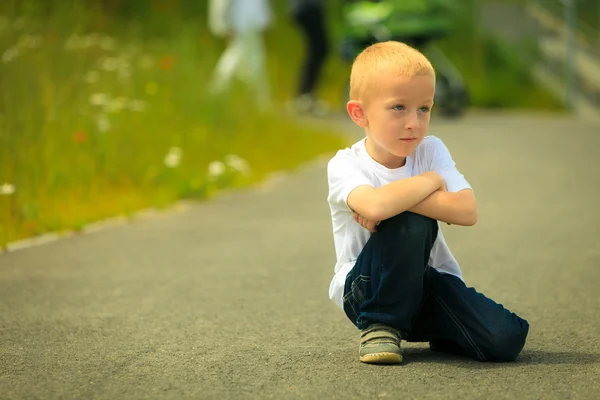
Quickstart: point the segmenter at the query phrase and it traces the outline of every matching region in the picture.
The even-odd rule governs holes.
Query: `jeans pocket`
[[[368,299],[370,287],[370,277],[365,275],[358,275],[354,280],[350,282],[350,286],[346,288],[343,300],[344,310],[346,314],[355,325],[360,312],[361,304],[365,302]]]
[[[357,303],[362,303],[367,300],[369,285],[370,287],[370,276],[360,275],[351,283],[351,289],[352,295],[354,299]]]

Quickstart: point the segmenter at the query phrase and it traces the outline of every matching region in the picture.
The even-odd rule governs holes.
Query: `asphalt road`
[[[406,344],[404,365],[374,366],[358,362],[358,332],[326,296],[335,258],[326,195],[325,165],[322,160],[266,187],[227,194],[178,212],[0,255],[0,399],[269,399],[395,399],[515,398],[524,399],[600,398],[600,231],[599,193],[600,126],[565,117],[492,114],[475,114],[460,121],[435,123],[430,131],[444,140],[461,170],[473,186],[479,203],[479,223],[473,227],[444,227],[445,237],[462,267],[467,283],[526,318],[532,326],[526,346],[516,363],[484,363],[432,353],[425,344]]]

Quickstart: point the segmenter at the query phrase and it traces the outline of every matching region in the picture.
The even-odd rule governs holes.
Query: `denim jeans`
[[[361,330],[375,323],[381,323],[397,329],[404,340],[415,342],[428,341],[433,350],[463,355],[481,361],[513,361],[523,348],[529,328],[528,322],[472,288],[467,287],[462,280],[452,275],[439,272],[428,265],[429,256],[438,232],[438,221],[410,212],[404,212],[379,224],[378,231],[372,235],[357,259],[356,263],[346,278],[344,296],[344,311],[351,321]]]

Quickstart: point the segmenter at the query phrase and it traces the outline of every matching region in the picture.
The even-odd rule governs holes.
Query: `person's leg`
[[[246,32],[244,46],[244,57],[245,63],[242,78],[248,85],[254,89],[259,107],[264,110],[270,108],[271,99],[270,88],[266,63],[266,53],[263,35],[260,31],[255,30]]]
[[[244,53],[244,40],[243,35],[237,33],[231,38],[230,38],[226,48],[220,57],[215,67],[213,74],[211,86],[211,92],[214,94],[220,94],[227,89],[240,66]]]
[[[432,247],[437,237],[438,227],[437,221],[411,212],[405,212],[380,223],[378,231],[373,234],[360,254],[353,269],[347,275],[344,294],[344,310],[352,322],[360,329],[365,329],[374,324],[383,324],[397,330],[403,335],[410,330],[421,305],[424,274],[427,267]]]
[[[316,5],[315,6],[307,7],[295,16],[295,20],[301,29],[305,38],[306,46],[306,53],[298,84],[297,95],[313,95],[326,57],[328,53],[328,47],[327,30],[325,24],[325,17],[323,7]]]
[[[529,328],[528,322],[472,288],[466,286],[462,280],[452,275],[442,273],[432,268],[428,268],[425,281],[425,293],[423,306],[407,339],[409,341],[430,341],[432,350],[461,355],[481,361],[511,361],[515,360],[525,344]]]

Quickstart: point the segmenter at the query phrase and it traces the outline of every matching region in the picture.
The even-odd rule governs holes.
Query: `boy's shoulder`
[[[340,164],[353,163],[360,163],[360,154],[362,149],[364,149],[364,138],[351,146],[343,149],[338,150],[334,156],[329,160],[328,165],[330,167]]]
[[[428,149],[433,148],[442,142],[440,138],[434,135],[428,135],[423,138],[423,139],[417,148]]]

